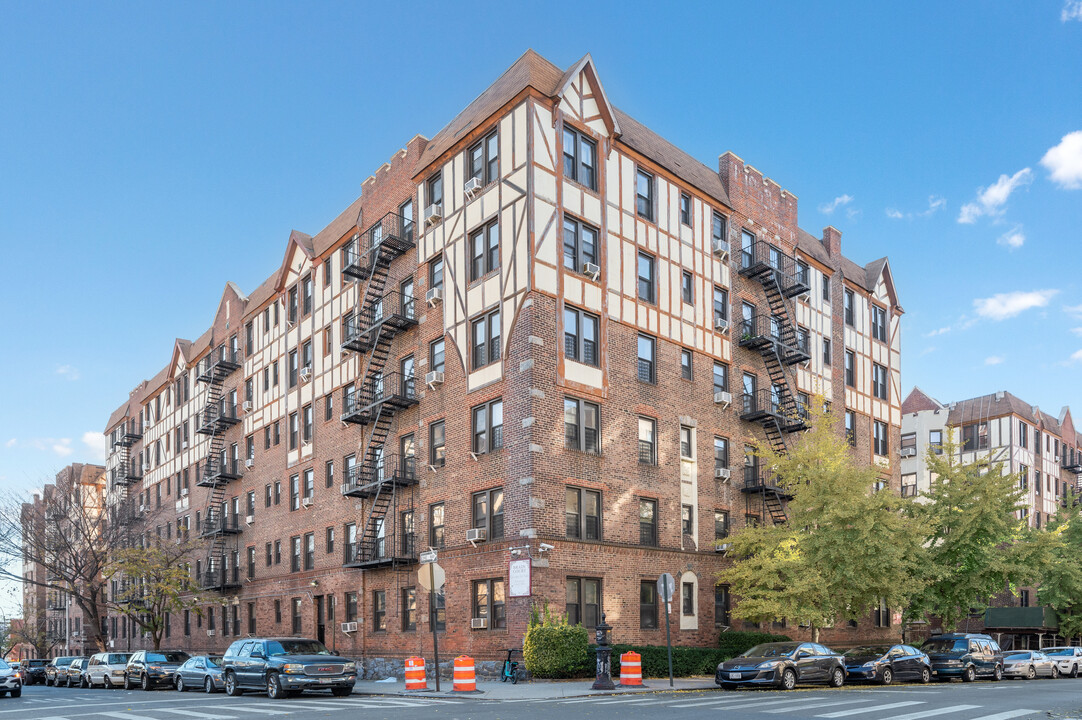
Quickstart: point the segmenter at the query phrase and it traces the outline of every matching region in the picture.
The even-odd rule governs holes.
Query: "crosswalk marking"
[[[947,707],[939,708],[901,715],[892,717],[890,720],[918,720],[939,715],[975,709],[982,707],[978,705],[956,705]]]
[[[211,714],[196,711],[170,708],[158,708],[157,711],[180,715],[185,717],[196,718],[200,720],[236,720],[236,716],[229,715]]]
[[[801,697],[785,699],[778,699],[762,701],[759,700],[753,701],[749,698],[745,697],[743,698],[728,698],[724,700],[718,700],[688,703],[675,704],[669,706],[679,708],[696,707],[726,703],[721,709],[726,710],[759,707],[770,705],[788,704],[808,701],[825,699],[822,697]],[[735,701],[737,704],[727,704]]]
[[[915,705],[926,704],[922,701],[905,701],[893,703],[852,709],[830,713],[816,715],[815,717],[822,718],[836,718],[865,713],[874,712]]]
[[[657,702],[656,698],[650,697],[637,697],[635,698],[626,698],[611,700],[607,700],[597,704],[615,704],[634,703]]]
[[[158,720],[149,716],[130,713],[111,711],[98,711],[97,714],[115,718],[118,720]]]
[[[1029,709],[1019,709],[1017,710],[1007,711],[999,713],[972,718],[971,720],[1009,720],[1013,718],[1036,713],[1041,712],[1041,711]]]
[[[773,714],[791,712],[796,712],[825,707],[833,707],[843,705],[847,705],[872,702],[872,698],[857,699],[836,701],[820,702],[814,702],[810,704],[793,707],[779,708],[764,710],[764,713],[771,713]]]
[[[229,704],[229,710],[232,712],[240,712],[253,713],[267,715],[282,715],[291,714],[291,711],[283,710],[275,710],[257,707]],[[204,706],[196,706],[200,708]]]

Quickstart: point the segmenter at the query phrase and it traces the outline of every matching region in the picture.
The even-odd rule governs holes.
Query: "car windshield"
[[[1,660],[0,661],[0,670],[5,670],[10,669],[10,665],[8,665],[5,661]]]
[[[779,657],[789,655],[799,647],[799,643],[767,643],[756,645],[740,655],[739,657]]]
[[[332,653],[320,642],[313,640],[276,640],[267,642],[267,651],[270,656],[291,655],[331,655]]]
[[[207,667],[216,668],[220,666],[222,660],[222,656],[206,656],[206,663]]]
[[[1028,652],[1016,652],[1005,655],[1005,660],[1012,661],[1020,661],[1029,660],[1032,655]]]
[[[876,657],[885,655],[889,650],[889,646],[865,646],[853,648],[845,652],[844,655],[848,657],[876,656]]]
[[[966,652],[968,649],[968,641],[964,639],[931,639],[922,646],[922,650],[927,653],[946,652]]]
[[[28,661],[27,662],[29,667],[43,667],[48,663],[44,660],[38,659],[33,659]]]
[[[109,654],[107,660],[107,664],[126,664],[131,655],[127,654]]]
[[[74,656],[67,656],[63,657],[55,658],[54,663],[58,666],[66,666],[70,664],[75,658]]]
[[[1062,655],[1066,656],[1070,656],[1074,654],[1074,648],[1047,648],[1043,651],[1049,655],[1055,655],[1059,656]]]
[[[183,652],[174,652],[156,653],[148,652],[146,655],[147,662],[182,663],[189,658],[188,654]]]

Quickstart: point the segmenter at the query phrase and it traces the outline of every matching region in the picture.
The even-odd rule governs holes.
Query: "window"
[[[657,531],[657,501],[653,499],[640,499],[639,504],[639,525],[640,533],[639,544],[646,546],[657,546],[658,542]]]
[[[428,267],[429,277],[429,289],[443,288],[444,260],[442,253],[430,262]]]
[[[680,448],[680,454],[682,459],[694,459],[694,448],[693,431],[691,427],[681,425],[679,438]]]
[[[845,376],[845,385],[851,387],[856,387],[855,376],[855,352],[847,349],[845,352],[845,364],[844,368]]]
[[[903,474],[901,477],[901,497],[915,497],[917,494],[917,476],[914,472],[909,474]]]
[[[567,448],[597,455],[600,455],[600,409],[599,405],[581,400],[566,397],[564,401],[565,425],[565,444]]]
[[[943,441],[942,430],[929,430],[929,447],[937,454],[941,454]]]
[[[300,536],[294,536],[290,538],[291,556],[291,572],[299,572],[301,564],[301,540]]]
[[[325,397],[325,407],[324,418],[325,422],[333,420],[334,412],[333,392],[329,392]]]
[[[681,298],[684,303],[691,304],[694,302],[694,286],[693,275],[691,271],[683,270],[681,278]]]
[[[962,427],[963,452],[988,449],[988,424],[984,422],[966,425]]]
[[[345,622],[355,622],[357,618],[357,612],[358,608],[357,603],[357,592],[345,592]]]
[[[246,548],[247,570],[247,578],[251,579],[255,577],[256,551],[254,546],[250,546]]]
[[[282,553],[281,552],[281,540],[274,540],[274,564],[277,565],[281,564]]]
[[[497,579],[477,580],[472,582],[473,613],[472,617],[476,619],[488,619],[488,629],[506,628],[504,581]]]
[[[432,423],[429,427],[430,464],[434,467],[443,467],[446,461],[445,434],[445,421],[441,420]]]
[[[382,590],[375,590],[373,593],[373,630],[376,632],[383,632],[387,630],[386,615],[386,592]]]
[[[916,433],[908,433],[900,436],[900,442],[901,456],[903,457],[916,455]]]
[[[314,471],[311,467],[303,471],[303,498],[309,501],[314,500]]]
[[[407,587],[402,589],[401,594],[401,609],[402,631],[415,631],[417,626],[416,588],[412,587]]]
[[[650,336],[639,335],[637,342],[637,376],[639,381],[650,383],[656,382],[656,340]]]
[[[821,274],[822,282],[822,299],[827,302],[829,302],[831,297],[830,288],[830,276],[824,273]]]
[[[500,357],[500,338],[501,330],[499,310],[495,310],[473,321],[471,337],[472,342],[471,355],[474,370],[498,361]]]
[[[655,179],[653,175],[639,168],[636,177],[636,209],[638,216],[652,222],[654,219],[654,191]]]
[[[877,363],[873,363],[873,374],[872,381],[873,387],[873,395],[877,398],[884,400],[888,400],[888,392],[887,371],[885,367]]]
[[[657,464],[656,427],[656,419],[641,417],[638,420],[638,462],[644,464],[653,465]]]
[[[294,511],[299,510],[300,504],[300,492],[299,475],[294,475],[290,477],[290,511]]]
[[[328,555],[334,552],[335,542],[335,527],[327,527],[325,530],[325,550]]]
[[[810,271],[809,265],[805,262],[797,260],[796,265],[797,269],[796,274],[796,278],[798,282],[808,287],[810,283]]]
[[[444,548],[444,503],[437,503],[429,506],[429,545],[434,548]]]
[[[694,616],[694,583],[685,582],[681,584],[681,614],[685,616]]]
[[[888,456],[889,448],[889,442],[888,427],[886,423],[876,420],[873,424],[874,454],[881,456]]]
[[[871,316],[872,334],[873,338],[882,342],[887,342],[887,329],[886,310],[874,304],[871,305]]]
[[[694,515],[692,506],[688,505],[681,505],[681,532],[685,535],[694,535]]]
[[[502,399],[498,399],[472,409],[473,420],[472,441],[472,452],[480,454],[494,451],[502,448],[502,434],[503,416]]]
[[[274,611],[275,623],[279,624],[282,622],[281,603],[280,599],[274,599]]]
[[[656,584],[654,581],[640,581],[640,629],[656,629],[658,626],[658,600]]]
[[[489,539],[503,538],[503,490],[499,488],[476,493],[472,497],[472,529],[485,529]]]
[[[713,389],[715,393],[720,392],[728,392],[729,386],[729,369],[727,365],[715,361],[713,365]]]
[[[601,596],[601,580],[596,578],[567,577],[566,603],[565,607],[567,623],[571,625],[576,625],[580,624],[588,628],[596,627],[600,620]]]
[[[715,541],[721,541],[728,537],[730,530],[729,519],[729,515],[728,511],[720,510],[715,510],[714,515],[714,527]],[[716,550],[720,551],[720,547],[716,546]]]
[[[311,314],[313,307],[313,281],[311,275],[306,275],[302,281],[302,312],[305,317]]]
[[[564,267],[574,272],[583,272],[585,263],[598,264],[597,245],[598,230],[573,218],[565,217],[563,227]]]
[[[855,412],[846,409],[844,416],[844,426],[847,440],[850,445],[854,447],[856,446]]]
[[[426,186],[427,202],[429,206],[442,204],[442,175],[439,173],[428,179]]]
[[[643,301],[652,304],[656,303],[655,266],[655,259],[653,256],[643,252],[639,252],[637,263],[637,288],[638,298]]]
[[[726,628],[730,626],[730,599],[729,586],[725,585],[717,585],[714,589],[714,615],[715,627],[721,627]]]
[[[823,340],[823,363],[826,367],[831,365],[832,354],[831,339],[824,337]]]
[[[565,126],[563,132],[563,141],[564,177],[593,190],[597,190],[596,155],[596,143],[585,135],[572,128]]]
[[[685,193],[681,193],[680,198],[680,222],[684,225],[691,226],[692,206],[692,201],[690,196]]]
[[[720,469],[725,469],[729,468],[729,442],[727,438],[721,437],[714,437],[714,464],[715,470]]]
[[[444,589],[434,593],[434,602],[432,606],[432,613],[434,616],[433,624],[437,632],[442,632],[446,630],[446,597]]]
[[[499,230],[498,220],[494,220],[471,233],[469,238],[470,258],[470,282],[475,281],[498,269],[500,265]]]
[[[681,349],[681,353],[680,357],[681,361],[681,375],[684,380],[693,380],[693,354],[691,350],[687,349]]]
[[[272,543],[268,541],[265,545],[265,564],[268,568],[273,564],[272,548]]]
[[[565,493],[565,501],[566,533],[568,538],[591,540],[601,540],[601,495],[600,491],[594,491],[572,487],[567,487]]]
[[[1035,429],[1034,434],[1034,444],[1035,454],[1039,456],[1042,454],[1041,436],[1041,432]]]
[[[296,412],[289,414],[288,422],[289,432],[289,449],[293,450],[297,449],[298,443],[298,416]]]
[[[599,366],[598,340],[600,320],[598,316],[577,309],[569,306],[565,306],[564,313],[564,351],[567,359],[593,366]]]
[[[1019,443],[1020,447],[1024,448],[1028,448],[1028,426],[1023,422],[1019,422]]]
[[[855,298],[852,290],[846,289],[844,292],[844,321],[847,326],[855,326]]]
[[[476,178],[480,180],[483,186],[497,180],[499,176],[498,168],[499,162],[498,149],[498,133],[494,131],[469,149],[467,154],[468,168],[468,175],[470,179]]]
[[[312,405],[310,404],[302,407],[302,442],[307,445],[312,441],[313,422],[313,412]]]
[[[288,356],[288,376],[289,388],[292,388],[296,386],[298,381],[298,355],[296,350],[291,350]]]
[[[295,286],[288,290],[288,315],[287,313],[288,322],[292,325],[296,323],[298,314],[298,288]]]

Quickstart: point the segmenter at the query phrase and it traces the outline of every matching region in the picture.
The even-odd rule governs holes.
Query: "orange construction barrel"
[[[624,653],[620,656],[620,686],[642,686],[641,655],[632,651]]]
[[[425,660],[421,657],[409,657],[405,663],[405,686],[407,690],[426,690],[427,688],[425,665]]]
[[[473,658],[463,655],[454,658],[453,685],[453,691],[458,692],[476,692],[475,664]]]

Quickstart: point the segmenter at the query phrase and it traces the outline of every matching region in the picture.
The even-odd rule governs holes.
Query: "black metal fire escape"
[[[239,350],[222,344],[200,363],[196,380],[207,385],[207,397],[196,432],[210,437],[208,453],[199,470],[196,484],[209,489],[204,514],[197,536],[209,540],[206,558],[197,580],[202,589],[225,591],[239,586],[239,569],[234,567],[232,573],[228,572],[228,553],[230,542],[240,531],[238,518],[227,513],[226,500],[226,484],[242,475],[236,458],[227,458],[224,435],[227,429],[240,422],[235,401],[226,396],[223,387],[224,380],[242,365]]]
[[[343,349],[365,355],[359,388],[347,388],[344,395],[342,421],[368,428],[356,466],[347,469],[341,491],[346,496],[368,499],[368,511],[355,543],[346,542],[345,566],[353,567],[395,566],[415,561],[415,549],[411,532],[394,532],[402,513],[412,512],[412,492],[405,497],[398,490],[416,483],[415,462],[412,456],[400,458],[383,452],[395,413],[418,402],[414,375],[398,370],[387,371],[386,367],[393,337],[417,324],[414,298],[386,288],[391,262],[414,247],[413,223],[396,214],[389,213],[362,234],[346,261],[342,272],[362,283],[356,311],[347,317]],[[392,531],[388,540],[388,515]]]
[[[121,501],[127,501],[127,488],[131,485],[142,480],[143,473],[141,463],[131,456],[131,447],[143,438],[143,429],[138,418],[133,418],[128,420],[119,432],[114,446],[119,448],[119,459],[112,472],[111,483],[114,489],[118,490]]]
[[[739,328],[741,346],[761,352],[772,385],[742,395],[741,420],[758,423],[763,427],[772,448],[779,453],[787,452],[785,438],[787,434],[806,429],[807,408],[798,403],[787,368],[810,359],[807,338],[798,336],[788,300],[809,291],[807,279],[796,274],[796,261],[767,242],[758,240],[741,250],[740,275],[757,281],[763,286],[770,309],[770,315],[757,314],[743,319]],[[763,510],[776,525],[787,520],[784,502],[792,496],[772,478],[762,472],[757,463],[745,467],[743,491],[749,497],[758,496]]]

